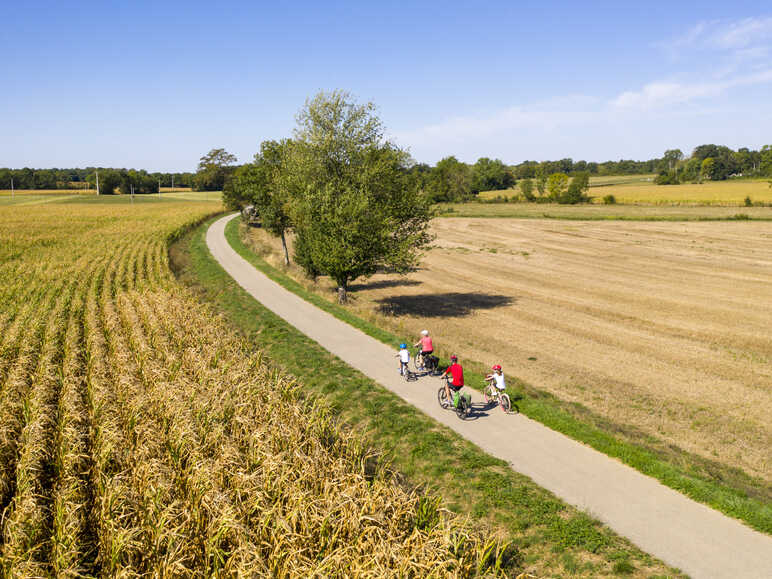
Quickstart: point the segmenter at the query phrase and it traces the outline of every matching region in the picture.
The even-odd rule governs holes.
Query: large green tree
[[[203,191],[222,191],[226,181],[234,171],[237,158],[224,149],[220,148],[211,150],[200,158],[197,172],[194,178],[194,184],[196,190]]]
[[[470,197],[472,193],[472,172],[469,166],[459,161],[452,155],[439,161],[426,180],[425,188],[434,202],[458,202]]]
[[[347,92],[336,91],[329,93],[321,92],[307,102],[298,115],[294,143],[287,151],[285,168],[286,186],[293,193],[292,217],[303,253],[298,260],[312,276],[319,273],[329,275],[337,284],[339,302],[346,302],[349,283],[360,276],[369,276],[383,267],[402,274],[415,264],[419,252],[430,240],[428,229],[430,214],[428,198],[419,191],[415,175],[410,172],[410,159],[407,153],[384,139],[382,124],[372,103],[358,104]]]
[[[502,190],[512,187],[515,181],[511,172],[501,160],[484,157],[479,159],[472,168],[472,180],[471,189],[474,194],[478,193],[482,191],[495,190]]]

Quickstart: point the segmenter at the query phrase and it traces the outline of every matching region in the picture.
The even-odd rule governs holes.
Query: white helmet
[[[430,335],[429,334],[428,330],[422,330],[421,333],[422,335],[426,336]]]

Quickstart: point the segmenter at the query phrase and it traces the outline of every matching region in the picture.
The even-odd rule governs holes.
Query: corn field
[[[323,406],[303,401],[301,384],[271,368],[260,352],[240,341],[212,311],[176,282],[168,266],[167,245],[185,226],[211,214],[213,203],[176,203],[134,205],[70,204],[0,208],[0,564],[5,577],[172,577],[199,576],[460,577],[499,574],[510,547],[494,539],[487,539],[444,511],[439,501],[406,489],[381,464],[376,454],[357,437],[341,428]]]

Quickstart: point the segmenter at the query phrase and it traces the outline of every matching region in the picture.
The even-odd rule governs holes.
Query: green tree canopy
[[[211,149],[207,154],[201,157],[198,166],[198,170],[194,178],[194,186],[196,190],[203,191],[222,191],[226,181],[234,171],[237,158],[223,149]]]
[[[478,160],[472,168],[472,178],[471,189],[472,193],[478,193],[481,191],[509,189],[514,183],[514,177],[505,164],[501,160],[484,157]]]
[[[550,198],[556,201],[560,200],[567,191],[569,183],[569,177],[564,173],[552,173],[547,180],[547,190],[549,193]]]
[[[459,161],[452,155],[439,161],[427,179],[425,189],[434,202],[458,202],[470,197],[472,192],[472,172],[468,165]]]
[[[383,128],[372,103],[357,104],[347,92],[337,91],[330,93],[321,92],[308,101],[297,117],[295,140],[286,155],[286,186],[293,196],[291,211],[302,253],[296,260],[312,275],[319,273],[329,275],[338,285],[339,301],[346,302],[348,283],[361,276],[369,276],[384,267],[403,274],[413,266],[420,250],[430,241],[428,226],[430,215],[428,199],[418,191],[416,176],[409,171],[410,161],[408,154],[383,139]]]
[[[568,188],[565,193],[558,198],[558,202],[562,204],[575,204],[589,201],[587,194],[589,190],[589,185],[590,173],[585,171],[575,173]]]
[[[285,168],[287,152],[292,145],[291,141],[266,141],[261,144],[261,151],[255,155],[253,163],[244,165],[236,170],[232,178],[225,185],[223,196],[225,202],[231,209],[253,204],[260,217],[262,227],[271,234],[280,238],[284,252],[285,264],[290,264],[285,234],[292,228],[293,224],[290,216],[291,200],[286,181],[287,172]]]

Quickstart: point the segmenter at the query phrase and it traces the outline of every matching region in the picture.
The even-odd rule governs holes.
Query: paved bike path
[[[455,414],[439,408],[435,394],[442,381],[429,377],[406,383],[399,375],[396,351],[288,291],[257,270],[230,247],[224,235],[225,226],[236,214],[218,219],[207,231],[207,244],[213,256],[233,279],[266,307],[350,365],[381,384],[438,421],[448,426],[492,455],[508,462],[514,470],[527,476],[562,499],[597,518],[647,552],[696,578],[713,577],[772,578],[772,538],[687,497],[611,458],[521,415],[506,415],[496,408],[486,412],[476,420],[460,421]],[[484,404],[479,393],[470,390],[475,405]]]

